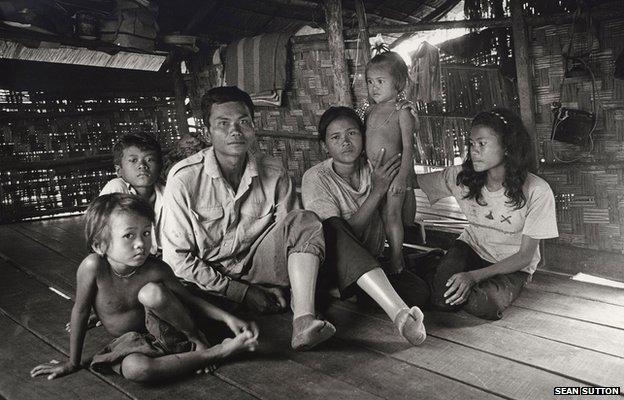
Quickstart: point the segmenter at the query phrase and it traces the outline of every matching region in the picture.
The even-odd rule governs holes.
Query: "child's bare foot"
[[[253,351],[257,348],[258,343],[257,339],[251,331],[246,330],[240,333],[233,338],[227,338],[222,341],[221,345],[223,349],[226,356],[230,356],[236,354],[247,351]]]
[[[424,315],[418,307],[412,307],[411,309],[405,308],[400,310],[394,319],[394,323],[402,336],[413,345],[420,345],[426,340],[426,331],[423,323]]]
[[[305,351],[310,349],[333,336],[336,331],[335,327],[328,321],[316,319],[314,315],[310,314],[306,314],[293,320],[293,330],[292,334],[291,347],[295,350]]]

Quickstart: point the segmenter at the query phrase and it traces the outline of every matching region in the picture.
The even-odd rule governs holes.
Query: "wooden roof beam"
[[[299,22],[310,23],[310,20],[302,17],[297,17],[287,13],[283,12],[278,9],[270,9],[266,6],[262,7],[253,6],[248,3],[243,3],[237,2],[235,3],[229,3],[225,6],[231,9],[249,12],[260,15],[280,18]]]
[[[443,29],[466,28],[488,28],[511,27],[511,18],[497,18],[495,19],[485,19],[471,20],[449,21],[427,22],[420,22],[415,24],[378,26],[370,26],[369,31],[373,34],[380,34],[403,33]],[[351,32],[355,30],[349,30],[345,35],[349,37],[355,33],[357,36],[357,32]]]
[[[369,33],[372,35],[381,34],[404,33],[410,33],[422,31],[442,29],[465,28],[488,28],[511,27],[511,18],[500,18],[498,19],[489,19],[469,20],[453,21],[423,22],[414,24],[394,25],[383,25],[369,26]],[[316,34],[297,37],[297,41],[301,43],[316,41],[321,41],[326,39],[326,34]],[[358,35],[358,29],[348,29],[343,32],[345,39],[355,39]]]

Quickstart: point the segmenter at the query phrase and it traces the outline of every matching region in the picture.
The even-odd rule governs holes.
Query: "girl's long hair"
[[[505,175],[503,183],[505,195],[510,199],[506,202],[518,210],[526,204],[526,198],[522,189],[531,165],[533,152],[530,136],[519,117],[508,109],[502,108],[496,108],[488,112],[482,112],[476,115],[471,123],[471,127],[483,126],[491,129],[496,133],[505,152],[504,159]],[[482,197],[482,190],[487,181],[487,171],[475,172],[469,150],[466,160],[462,165],[462,171],[458,174],[456,184],[466,186],[469,191],[463,198],[474,199],[479,205],[486,205]]]

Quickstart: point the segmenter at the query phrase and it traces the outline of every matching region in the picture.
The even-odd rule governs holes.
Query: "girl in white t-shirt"
[[[467,312],[485,319],[501,319],[503,310],[514,301],[535,270],[540,259],[539,240],[558,237],[553,193],[547,182],[530,172],[533,150],[530,137],[518,116],[506,109],[499,108],[488,112],[481,112],[472,120],[469,144],[469,153],[462,166],[453,166],[434,173],[418,175],[417,182],[432,204],[445,197],[454,196],[470,224],[441,261],[432,283],[432,304],[438,308],[453,310],[463,305]]]

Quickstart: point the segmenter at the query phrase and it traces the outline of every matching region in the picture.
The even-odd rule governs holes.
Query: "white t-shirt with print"
[[[511,205],[506,203],[509,199],[505,194],[505,187],[491,193],[485,186],[482,190],[482,203],[487,205],[480,205],[473,199],[463,198],[468,192],[468,187],[456,185],[457,174],[462,170],[462,166],[453,166],[433,173],[418,175],[418,183],[432,204],[445,197],[454,196],[470,224],[458,238],[471,246],[482,259],[494,263],[502,260],[518,252],[523,234],[535,239],[545,239],[558,237],[554,195],[547,181],[529,172],[523,186],[523,192],[526,198],[526,203],[521,209],[516,209]],[[535,271],[540,259],[539,246],[529,265],[521,270],[531,274]]]

